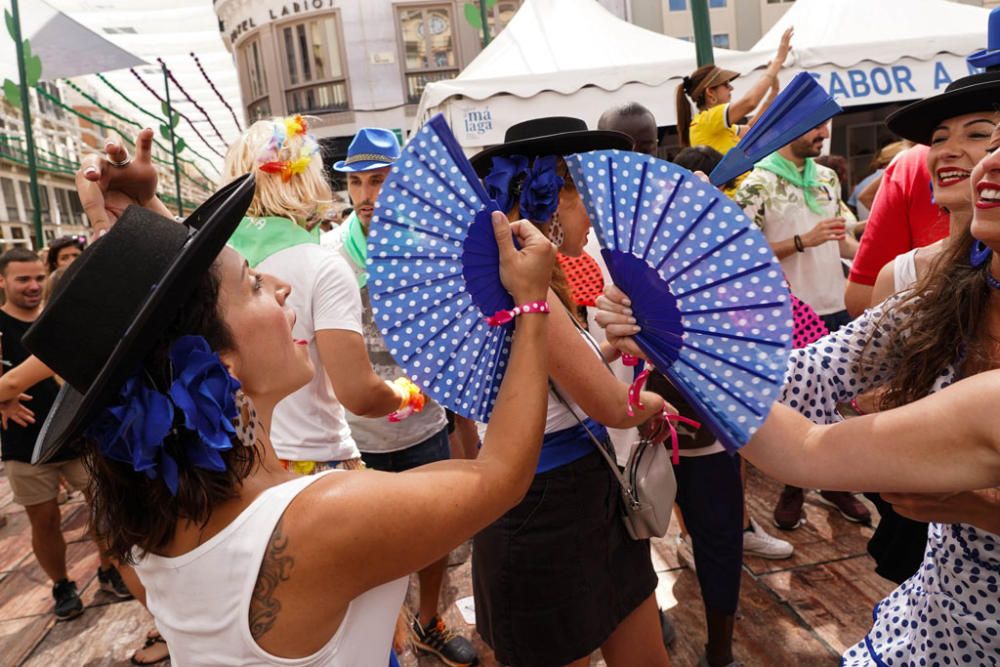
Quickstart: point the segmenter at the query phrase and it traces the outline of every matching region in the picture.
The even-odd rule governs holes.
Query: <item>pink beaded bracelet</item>
[[[510,310],[505,310],[497,311],[494,315],[486,317],[487,323],[491,326],[500,326],[509,323],[518,315],[523,314],[537,313],[542,314],[550,312],[549,304],[544,300],[540,300],[520,305]]]

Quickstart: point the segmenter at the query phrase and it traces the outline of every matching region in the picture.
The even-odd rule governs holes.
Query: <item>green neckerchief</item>
[[[772,172],[802,190],[806,205],[811,211],[818,214],[822,213],[822,209],[816,200],[812,189],[822,187],[822,183],[818,180],[815,161],[811,158],[806,158],[804,166],[801,171],[790,161],[782,156],[777,151],[756,163],[755,167]]]
[[[227,243],[248,261],[247,262],[253,268],[272,255],[282,250],[299,245],[310,244],[319,245],[320,232],[319,224],[310,231],[305,230],[293,221],[287,218],[271,216],[257,218],[245,216]]]
[[[359,287],[365,287],[368,279],[368,274],[366,270],[367,250],[367,240],[366,236],[356,212],[352,212],[347,221],[343,223],[346,227],[342,233],[342,239],[343,245],[348,255],[358,268],[362,270],[357,277]]]

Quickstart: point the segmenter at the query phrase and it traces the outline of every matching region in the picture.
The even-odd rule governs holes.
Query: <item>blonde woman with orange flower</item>
[[[307,347],[317,373],[311,382],[280,403],[275,412],[270,436],[276,452],[289,469],[306,475],[336,467],[353,469],[361,466],[360,454],[346,422],[345,408],[356,415],[374,418],[399,417],[422,405],[423,396],[405,381],[382,381],[371,367],[363,335],[362,304],[352,269],[340,254],[319,244],[319,224],[334,200],[325,176],[319,145],[309,132],[307,119],[298,116],[257,121],[230,146],[223,171],[229,180],[251,171],[257,171],[257,194],[229,243],[257,271],[273,275],[292,285],[289,303],[297,318],[293,332],[299,344]]]

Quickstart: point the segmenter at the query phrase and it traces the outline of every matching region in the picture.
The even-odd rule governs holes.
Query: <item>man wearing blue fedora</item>
[[[393,163],[400,155],[400,147],[394,132],[379,128],[362,128],[350,145],[345,159],[334,164],[334,169],[347,175],[348,191],[354,211],[342,225],[328,235],[332,246],[344,256],[355,272],[363,305],[363,331],[369,359],[376,373],[384,380],[392,381],[406,374],[392,358],[374,320],[367,284],[366,257],[368,232],[374,218],[376,201]],[[450,458],[447,419],[442,407],[428,397],[423,410],[401,421],[391,421],[346,415],[352,434],[367,467],[390,472],[399,472],[425,464]],[[420,609],[409,625],[414,645],[418,650],[432,653],[449,666],[473,665],[478,661],[477,653],[468,640],[450,632],[438,614],[439,594],[449,559],[445,558],[418,572]],[[435,517],[427,516],[428,522],[434,521]]]

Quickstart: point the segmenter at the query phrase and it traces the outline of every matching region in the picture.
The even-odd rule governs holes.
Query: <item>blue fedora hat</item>
[[[395,133],[387,129],[366,127],[359,130],[349,146],[346,159],[336,162],[333,167],[337,172],[358,172],[381,168],[389,166],[400,157],[401,149]]]
[[[988,26],[988,44],[987,48],[972,54],[967,57],[968,64],[975,67],[986,69],[994,68],[1000,65],[1000,6],[992,10],[989,17]]]

